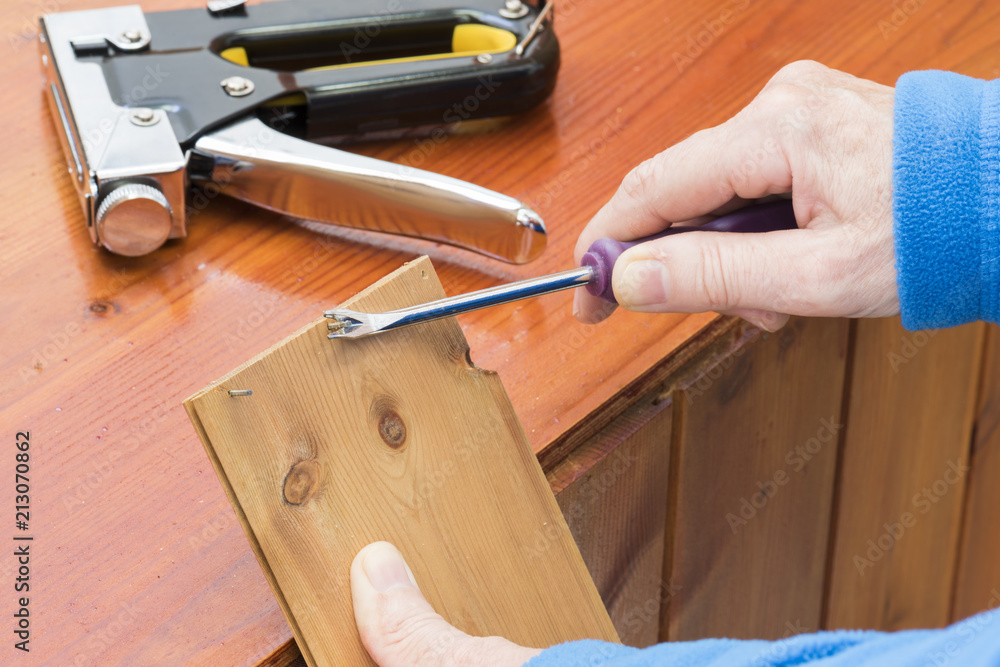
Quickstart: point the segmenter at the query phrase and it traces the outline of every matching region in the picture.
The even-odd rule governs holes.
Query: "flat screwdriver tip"
[[[363,313],[358,313],[344,309],[336,309],[323,312],[324,316],[333,321],[327,322],[328,338],[333,339],[347,337],[358,337],[378,331],[369,320],[371,316]]]

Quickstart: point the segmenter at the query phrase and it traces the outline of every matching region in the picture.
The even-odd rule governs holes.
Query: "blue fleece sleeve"
[[[910,330],[952,326],[976,320],[997,322],[1000,315],[1000,165],[1000,81],[983,81],[948,72],[924,71],[905,74],[896,82],[893,148],[893,204],[897,278],[903,325]]]
[[[776,641],[715,639],[660,644],[643,650],[592,640],[570,642],[547,649],[527,663],[525,667],[646,667],[662,665],[678,667],[787,667],[805,665],[820,667],[883,667],[887,665],[922,667],[995,667],[1000,664],[1000,613],[991,609],[941,630],[917,630],[889,633],[866,631],[841,631],[804,634]],[[998,592],[994,597],[994,604],[1000,600]]]

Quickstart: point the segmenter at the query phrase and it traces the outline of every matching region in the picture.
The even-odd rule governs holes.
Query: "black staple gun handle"
[[[118,254],[144,255],[170,238],[184,237],[189,213],[218,192],[298,217],[450,243],[510,262],[529,262],[545,248],[545,227],[537,214],[518,200],[460,180],[352,154],[315,143],[344,135],[391,134],[407,128],[439,126],[466,120],[509,115],[537,106],[552,92],[559,63],[559,46],[551,27],[550,7],[500,0],[392,0],[378,12],[363,3],[293,0],[247,6],[233,0],[213,0],[207,8],[145,14],[136,6],[53,14],[42,17],[43,62],[51,104],[93,240]],[[201,196],[188,190],[191,184],[202,187]]]

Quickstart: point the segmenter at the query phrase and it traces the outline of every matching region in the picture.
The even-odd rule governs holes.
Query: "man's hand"
[[[617,301],[630,310],[650,312],[688,312],[715,311],[738,315],[769,331],[783,326],[789,314],[820,316],[888,316],[900,312],[895,278],[891,199],[893,89],[847,75],[812,62],[796,62],[780,70],[748,106],[725,124],[697,133],[642,164],[626,176],[619,190],[584,229],[576,246],[576,261],[600,237],[630,240],[653,234],[675,223],[697,223],[707,215],[730,211],[754,199],[791,193],[799,229],[761,234],[698,233],[678,235],[642,244],[624,253],[615,266],[613,285]],[[574,312],[583,322],[596,322],[608,316],[614,308],[582,290],[576,290]]]
[[[374,661],[382,667],[409,666],[445,667],[478,666],[518,667],[541,651],[522,647],[498,637],[473,637],[451,626],[425,600],[401,554],[394,546],[386,542],[377,542],[367,546],[358,553],[351,566],[351,586],[356,621],[362,642]]]

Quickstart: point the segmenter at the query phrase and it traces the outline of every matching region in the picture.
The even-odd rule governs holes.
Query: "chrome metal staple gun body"
[[[205,8],[146,14],[136,5],[47,15],[41,18],[42,61],[48,97],[92,241],[116,253],[133,257],[153,252],[169,238],[184,238],[189,215],[220,193],[299,218],[444,242],[510,262],[523,263],[535,258],[545,247],[545,228],[539,216],[518,200],[454,178],[349,153],[318,143],[335,137],[400,133],[408,128],[439,128],[452,122],[516,114],[544,101],[555,85],[560,48],[551,28],[550,3],[540,7],[511,0],[394,0],[380,10],[358,3],[331,3],[324,0],[290,0],[247,6],[238,0],[214,0]]]

